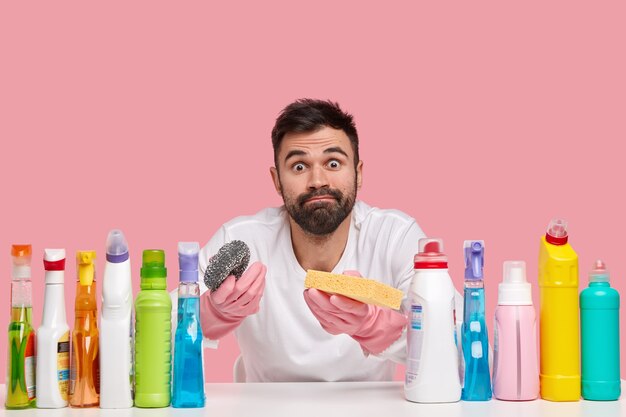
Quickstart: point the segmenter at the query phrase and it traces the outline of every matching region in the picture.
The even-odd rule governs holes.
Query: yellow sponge
[[[402,291],[374,280],[365,278],[324,272],[313,270],[308,270],[305,280],[305,288],[314,288],[329,293],[342,295],[361,302],[374,305],[391,308],[395,310],[399,310],[404,293]]]

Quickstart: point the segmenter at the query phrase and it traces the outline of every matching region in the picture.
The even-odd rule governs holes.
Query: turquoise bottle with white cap
[[[580,295],[581,335],[582,395],[585,400],[617,400],[621,394],[620,371],[620,356],[619,315],[620,299],[619,294],[609,283],[610,278],[609,273],[603,261],[597,260],[589,276],[589,287],[583,290]]]

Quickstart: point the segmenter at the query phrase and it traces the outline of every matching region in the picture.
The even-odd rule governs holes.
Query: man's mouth
[[[306,200],[305,203],[324,202],[330,202],[335,200],[335,198],[329,195],[325,195],[321,196],[318,196],[312,197]]]

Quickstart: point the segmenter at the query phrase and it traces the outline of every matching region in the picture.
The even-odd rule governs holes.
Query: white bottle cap
[[[498,305],[532,305],[531,284],[526,279],[526,265],[524,261],[505,261],[503,265],[503,282],[499,284],[498,291]]]

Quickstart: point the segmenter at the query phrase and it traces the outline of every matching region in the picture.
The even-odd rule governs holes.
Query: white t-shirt
[[[326,332],[311,312],[303,297],[305,274],[293,252],[288,215],[284,207],[265,209],[252,216],[238,217],[224,224],[199,253],[201,292],[207,291],[202,279],[208,260],[224,243],[234,240],[243,240],[251,249],[251,262],[259,261],[267,266],[266,282],[258,313],[246,318],[235,331],[240,349],[247,382],[310,381],[370,381],[392,380],[395,372],[395,362],[404,363],[406,352],[406,333],[381,354],[366,356],[357,342],[347,335],[332,335]],[[413,258],[418,250],[418,239],[426,237],[414,219],[398,210],[382,210],[357,201],[354,207],[347,245],[338,263],[332,272],[341,273],[346,270],[357,270],[364,277],[371,278],[400,289],[406,294],[413,274]]]

